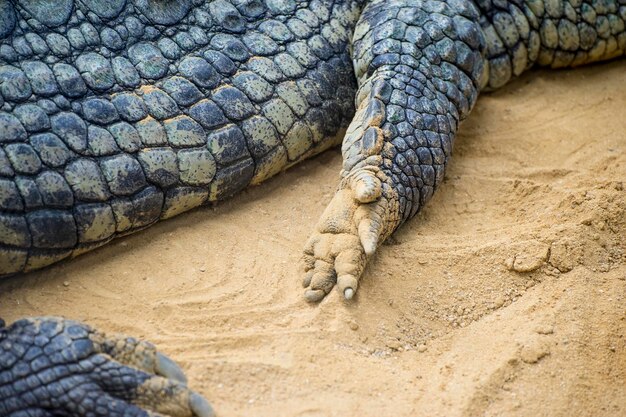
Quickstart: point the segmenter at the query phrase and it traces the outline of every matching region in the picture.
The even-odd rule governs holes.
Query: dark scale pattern
[[[487,58],[489,63],[485,75],[485,81],[490,89],[498,88],[514,77],[536,64],[556,68],[579,65],[613,58],[623,55],[626,50],[626,0],[547,0],[543,1],[519,0],[500,1],[496,0],[476,0],[481,12],[480,22],[488,44]]]
[[[117,0],[110,2],[64,0],[56,2],[29,1],[3,2],[0,8],[0,232],[0,275],[35,269],[101,245],[122,234],[126,234],[209,201],[222,200],[250,184],[264,180],[300,160],[338,143],[340,130],[346,127],[352,115],[355,86],[347,45],[360,11],[356,2],[275,0],[266,3],[254,1],[182,1],[174,2]]]
[[[188,416],[208,417],[210,408],[200,396],[187,389],[180,369],[168,358],[157,352],[152,344],[125,337],[108,337],[81,323],[57,318],[34,318],[17,321],[7,328],[0,318],[0,415],[5,417],[58,416],[148,416],[147,410],[169,414],[173,417]],[[156,374],[169,374],[170,380]]]
[[[80,409],[82,403],[89,403],[97,398],[91,398],[96,394],[103,394],[99,386],[103,379],[108,377],[123,379],[136,378],[138,386],[147,379],[148,375],[124,375],[123,369],[114,369],[104,356],[96,355],[94,344],[90,338],[91,329],[81,324],[69,321],[42,320],[30,319],[16,322],[8,328],[3,328],[0,338],[0,415],[9,416],[18,410],[39,409],[48,416],[45,410],[87,412],[89,408]],[[75,410],[63,410],[62,404],[76,407]]]

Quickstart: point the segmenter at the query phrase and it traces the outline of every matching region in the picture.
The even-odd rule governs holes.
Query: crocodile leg
[[[9,417],[66,415],[71,416],[98,415],[117,416],[167,415],[173,417],[183,417],[192,416],[205,417],[213,416],[213,410],[206,400],[186,387],[183,373],[170,359],[158,352],[151,344],[124,337],[110,337],[78,322],[54,318],[33,318],[17,321],[8,327],[0,326],[0,415]]]
[[[319,223],[305,250],[305,267],[308,271],[304,282],[307,300],[316,301],[325,296],[336,283],[346,299],[353,297],[367,260],[381,243],[401,224],[416,213],[430,198],[443,179],[445,165],[449,159],[459,121],[467,116],[477,97],[485,64],[484,53],[485,45],[476,8],[469,2],[460,2],[394,0],[370,2],[365,8],[356,27],[353,45],[353,56],[359,86],[356,115],[341,146],[344,160],[339,189]]]
[[[591,2],[554,0],[480,1],[394,0],[368,2],[355,29],[352,54],[359,86],[356,114],[344,139],[342,149],[344,161],[339,189],[322,216],[304,250],[305,298],[309,301],[320,301],[336,284],[345,298],[353,298],[367,261],[381,243],[404,222],[413,216],[426,204],[442,181],[459,123],[468,116],[480,91],[498,88],[534,65],[556,67],[573,66],[622,56],[626,51],[626,5],[619,1]]]

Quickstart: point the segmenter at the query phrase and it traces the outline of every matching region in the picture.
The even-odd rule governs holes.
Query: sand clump
[[[336,290],[318,306],[303,302],[299,252],[334,191],[341,163],[339,151],[329,151],[221,205],[199,209],[60,265],[1,282],[0,316],[9,321],[31,315],[60,315],[83,320],[107,332],[119,332],[147,338],[181,363],[193,387],[209,398],[221,416],[626,416],[626,60],[574,70],[530,72],[500,91],[482,96],[469,119],[462,126],[445,182],[425,210],[407,224],[384,245],[368,267],[354,302],[344,302]]]

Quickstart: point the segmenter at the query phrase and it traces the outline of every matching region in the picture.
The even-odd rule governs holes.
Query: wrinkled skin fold
[[[305,299],[318,302],[337,286],[342,297],[353,299],[368,261],[383,241],[426,204],[442,181],[460,122],[468,116],[481,91],[496,89],[533,66],[568,67],[614,58],[626,52],[626,0],[479,0],[359,0],[191,0],[169,1],[145,0],[0,0],[0,276],[30,271],[85,252],[207,202],[222,200],[340,142],[344,160],[337,191],[304,249]],[[203,398],[187,388],[182,370],[148,343],[120,336],[108,336],[85,325],[59,318],[34,318],[0,326],[0,416],[105,415],[209,416],[213,412]]]

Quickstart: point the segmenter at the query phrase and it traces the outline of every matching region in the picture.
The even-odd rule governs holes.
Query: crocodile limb
[[[470,112],[480,91],[497,89],[536,64],[556,68],[579,65],[618,57],[626,53],[626,3],[622,0],[603,1],[561,0],[479,0],[475,2],[464,0],[441,1],[437,0],[375,0],[367,3],[356,27],[352,47],[352,55],[359,86],[356,102],[357,111],[343,142],[343,167],[338,191],[323,214],[304,250],[305,296],[308,301],[320,301],[336,284],[346,300],[353,297],[368,260],[388,236],[423,207],[443,180],[459,124]]]

